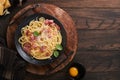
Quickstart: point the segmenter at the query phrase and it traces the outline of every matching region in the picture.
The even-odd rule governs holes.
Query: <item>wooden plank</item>
[[[120,80],[120,76],[119,78],[120,72],[118,71],[114,72],[108,72],[94,73],[90,73],[88,72],[84,78],[83,80]]]
[[[34,2],[48,3],[53,4],[54,4],[60,7],[81,7],[79,8],[83,7],[86,8],[84,7],[89,8],[96,8],[94,7],[99,8],[104,8],[102,7],[107,8],[120,8],[120,4],[119,6],[120,2],[119,0],[40,0],[42,1],[37,0],[35,1]],[[31,4],[33,1],[31,0]]]
[[[77,19],[75,21],[77,29],[100,29],[113,30],[114,29],[115,30],[120,29],[120,19],[115,19],[117,18],[113,19],[102,19],[90,17],[91,18],[85,17],[80,17],[80,19],[75,18]]]
[[[87,72],[109,72],[120,71],[120,51],[83,51],[85,50],[81,51],[83,50],[78,50],[77,55],[75,57],[75,62],[78,62],[84,65],[85,67]]]
[[[62,8],[69,13],[69,16],[70,14],[76,24],[76,27],[79,29],[120,29],[120,9],[87,9],[89,8],[85,9],[84,8],[82,9],[78,8],[78,9]]]
[[[120,36],[119,38],[120,34],[120,30],[78,30],[78,35],[79,33],[78,37],[79,41],[78,43],[80,43],[78,45],[78,49],[85,50],[120,50]]]
[[[95,8],[91,9],[87,8],[62,8],[65,10],[72,16],[76,17],[80,19],[79,17],[86,17],[90,18],[93,17],[91,18],[104,19],[115,19],[115,18],[119,19],[120,17],[120,9],[112,9],[106,8],[108,9],[102,8],[103,9]]]

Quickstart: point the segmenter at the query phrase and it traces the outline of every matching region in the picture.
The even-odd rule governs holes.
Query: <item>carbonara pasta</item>
[[[25,52],[32,56],[33,58],[38,59],[47,59],[51,57],[53,53],[56,48],[56,45],[58,45],[62,43],[62,37],[60,32],[60,28],[56,23],[55,24],[53,20],[45,19],[44,17],[40,17],[38,20],[34,20],[30,21],[30,23],[21,29],[21,33],[22,35],[19,39],[19,43],[20,43]]]

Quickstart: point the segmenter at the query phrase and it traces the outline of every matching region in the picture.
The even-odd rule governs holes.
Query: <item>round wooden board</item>
[[[67,37],[67,42],[66,46],[67,48],[65,53],[56,60],[48,65],[40,66],[35,65],[28,63],[26,70],[27,71],[34,74],[41,75],[48,75],[56,72],[62,69],[72,60],[76,53],[78,41],[76,28],[74,23],[72,19],[65,11],[60,8],[56,6],[51,4],[39,3],[37,4],[32,4],[27,6],[14,15],[11,20],[7,29],[7,44],[10,49],[16,50],[14,42],[14,34],[17,27],[21,22],[25,18],[30,15],[37,13],[46,13],[53,16],[59,20],[63,25],[65,29]]]

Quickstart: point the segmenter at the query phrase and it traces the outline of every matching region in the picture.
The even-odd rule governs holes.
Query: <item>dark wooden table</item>
[[[53,4],[61,8],[67,12],[73,19],[76,25],[76,26],[78,33],[78,40],[79,38],[78,49],[76,55],[73,60],[73,62],[78,62],[84,65],[87,71],[85,76],[83,80],[120,80],[120,29],[120,1],[118,0],[35,0],[28,0],[28,2],[22,7],[17,8],[19,7],[14,8],[13,12],[11,12],[11,14],[4,17],[0,17],[0,36],[3,36],[1,37],[6,38],[6,32],[7,26],[11,17],[18,11],[25,6],[31,3],[35,2],[48,3]],[[26,75],[26,80],[67,80],[66,74],[66,70],[68,66],[67,65],[64,69],[54,74],[47,76],[40,76],[29,74]]]

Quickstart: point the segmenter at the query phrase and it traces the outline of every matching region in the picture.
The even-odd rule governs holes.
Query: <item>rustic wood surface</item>
[[[14,42],[14,37],[16,29],[24,19],[30,15],[32,15],[36,13],[45,13],[53,16],[61,22],[64,27],[66,34],[63,35],[66,37],[66,46],[65,46],[66,48],[64,53],[57,59],[53,62],[48,65],[40,66],[35,65],[31,64],[28,63],[26,69],[29,73],[40,75],[49,75],[54,73],[64,68],[67,64],[71,62],[74,57],[76,53],[78,42],[77,33],[75,25],[72,19],[65,11],[58,7],[54,5],[42,3],[39,3],[35,4],[31,4],[22,9],[13,16],[10,21],[7,29],[7,33],[6,37],[8,48],[13,49],[11,50],[16,50]]]
[[[118,0],[35,0],[28,0],[28,4],[27,2],[23,7],[31,3],[37,2],[53,4],[60,7],[61,8],[67,12],[72,17],[75,22],[76,27],[78,32],[78,40],[79,38],[78,47],[77,53],[73,60],[75,62],[77,61],[85,66],[87,72],[83,80],[120,80],[120,35],[120,1]],[[47,76],[40,76],[29,74],[27,74],[26,80],[67,80],[66,71],[69,65],[62,70],[56,73],[46,77]],[[1,37],[6,38],[6,32],[7,26],[11,17],[18,11],[22,8],[20,8],[16,7],[13,11],[12,9],[11,15],[8,15],[4,17],[0,17],[0,36],[3,36]]]

